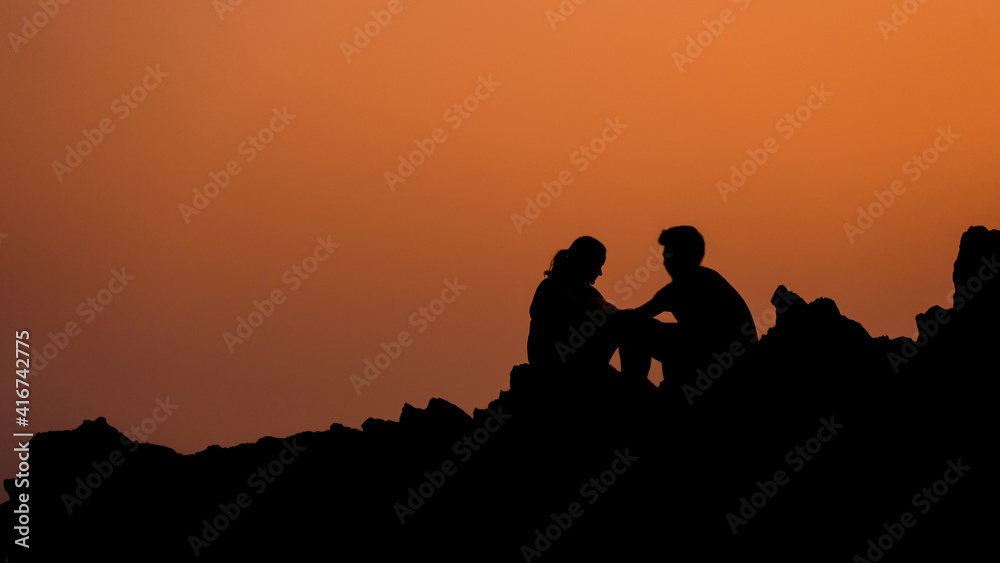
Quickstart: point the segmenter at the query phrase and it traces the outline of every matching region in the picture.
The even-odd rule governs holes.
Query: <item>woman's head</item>
[[[582,236],[575,240],[568,249],[558,251],[551,262],[550,270],[546,271],[545,275],[555,274],[581,280],[592,285],[602,273],[602,267],[606,260],[606,247],[595,238],[588,236]]]

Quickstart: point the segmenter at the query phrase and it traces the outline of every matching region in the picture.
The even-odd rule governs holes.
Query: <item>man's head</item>
[[[678,226],[662,231],[658,241],[664,248],[663,255],[665,268],[672,278],[676,278],[678,274],[683,276],[686,272],[691,271],[700,266],[705,250],[705,245],[703,237],[693,226]]]

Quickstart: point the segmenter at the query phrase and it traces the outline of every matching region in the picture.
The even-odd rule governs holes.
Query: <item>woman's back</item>
[[[529,311],[531,318],[528,340],[528,360],[531,365],[545,369],[559,369],[589,362],[608,362],[615,348],[598,335],[604,334],[609,312],[609,306],[599,291],[585,281],[576,281],[554,274],[541,281],[535,293]]]

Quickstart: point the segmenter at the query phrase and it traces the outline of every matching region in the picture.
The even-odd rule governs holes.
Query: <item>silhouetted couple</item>
[[[756,329],[748,307],[738,292],[717,272],[701,265],[705,250],[704,239],[693,226],[677,226],[662,232],[658,240],[663,247],[664,266],[672,280],[648,302],[636,309],[617,309],[593,286],[606,260],[606,247],[596,239],[586,236],[576,239],[569,248],[557,252],[537,289],[530,307],[531,321],[528,340],[528,364],[549,372],[586,373],[606,371],[615,350],[619,348],[623,375],[636,381],[647,380],[652,357],[663,363],[664,380],[693,373],[698,367],[705,368],[712,360],[713,355],[757,340]],[[664,312],[672,313],[677,322],[665,323],[653,318]]]

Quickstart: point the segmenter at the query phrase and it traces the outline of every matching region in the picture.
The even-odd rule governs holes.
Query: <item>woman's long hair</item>
[[[572,243],[569,248],[560,250],[556,253],[551,262],[549,270],[543,272],[547,277],[554,274],[561,275],[575,275],[584,271],[588,265],[598,261],[606,255],[606,248],[599,240],[589,236],[581,236]]]

